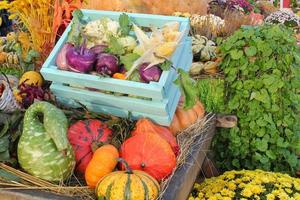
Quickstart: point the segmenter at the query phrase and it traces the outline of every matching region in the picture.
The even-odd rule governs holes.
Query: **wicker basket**
[[[18,84],[18,80],[16,77],[12,76],[0,75],[0,83],[4,84],[5,88],[1,97],[0,98],[0,111],[2,111],[6,113],[10,113],[15,111],[21,109],[20,105],[18,103],[13,94],[12,87],[16,86]]]

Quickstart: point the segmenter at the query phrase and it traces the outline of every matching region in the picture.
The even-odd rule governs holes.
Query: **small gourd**
[[[192,50],[194,57],[194,62],[203,61],[201,62],[213,60],[215,57],[216,59],[216,46],[214,42],[210,40],[209,41],[206,37],[198,35],[194,35],[192,38]]]
[[[123,161],[126,167],[125,171],[119,171],[113,172],[102,178],[98,183],[96,189],[96,194],[99,200],[100,199],[119,200],[123,199],[130,200],[157,200],[159,193],[159,185],[157,181],[152,177],[148,174],[142,171],[138,170],[131,170],[128,165],[125,161]]]
[[[45,180],[58,182],[67,179],[73,172],[75,165],[74,153],[73,152],[72,147],[69,143],[67,136],[68,121],[64,113],[53,105],[47,102],[37,102],[30,106],[27,110],[25,114],[23,127],[23,131],[18,144],[18,160],[21,167],[27,172],[32,175]],[[40,121],[39,113],[43,115],[43,122]]]
[[[170,130],[175,136],[180,132],[187,128],[193,124],[199,119],[203,118],[205,114],[205,110],[204,107],[200,101],[197,101],[196,103],[191,109],[185,110],[180,106],[177,107],[176,111],[170,126],[169,125]]]
[[[115,168],[118,162],[118,160],[119,154],[117,149],[112,145],[104,145],[95,151],[92,159],[89,163],[86,169],[85,174],[85,178],[87,185],[91,188],[95,188],[99,180],[106,175],[112,172]]]

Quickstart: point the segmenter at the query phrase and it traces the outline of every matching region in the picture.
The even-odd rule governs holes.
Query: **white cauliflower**
[[[129,52],[133,50],[137,46],[137,42],[136,42],[135,38],[134,38],[130,36],[125,36],[127,37],[122,37],[118,39],[119,44],[120,44],[124,47],[127,52]]]
[[[105,44],[109,42],[109,38],[111,35],[117,37],[119,37],[120,36],[119,29],[120,26],[118,22],[110,19],[108,18],[101,18],[101,19],[89,22],[85,27],[83,30],[85,35],[87,36],[88,41],[87,46],[90,47],[101,44]]]

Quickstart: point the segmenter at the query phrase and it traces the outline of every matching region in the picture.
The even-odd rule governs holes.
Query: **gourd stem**
[[[126,173],[130,174],[134,174],[133,173],[132,169],[131,169],[126,161],[122,158],[119,158],[117,159],[119,163],[120,161],[125,167]]]

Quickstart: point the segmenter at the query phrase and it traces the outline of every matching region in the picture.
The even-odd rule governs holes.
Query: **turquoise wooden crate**
[[[89,74],[80,74],[73,72],[58,70],[55,64],[56,57],[63,45],[66,41],[68,32],[71,30],[69,25],[61,38],[56,45],[48,58],[42,67],[41,72],[45,79],[53,82],[51,89],[56,96],[66,104],[73,106],[77,105],[71,100],[75,100],[87,105],[88,108],[94,111],[103,112],[123,117],[127,116],[130,111],[135,118],[143,116],[148,117],[161,124],[165,125],[169,125],[174,114],[179,98],[179,88],[172,83],[176,76],[175,70],[165,71],[163,72],[159,82],[142,83],[130,81],[107,78],[101,78],[97,76]],[[177,21],[180,23],[180,30],[186,32],[181,43],[172,56],[171,60],[175,68],[182,67],[188,71],[192,61],[191,40],[187,35],[189,31],[189,20],[185,18],[155,15],[139,14],[126,13],[136,25],[147,27],[153,26],[160,27],[168,22]],[[82,10],[85,17],[89,20],[94,20],[105,16],[117,20],[121,12]],[[127,94],[130,96],[116,96],[88,90],[84,88],[93,88],[105,91]],[[151,100],[138,99],[129,95],[147,98],[151,98]],[[80,89],[69,86],[79,86]]]

